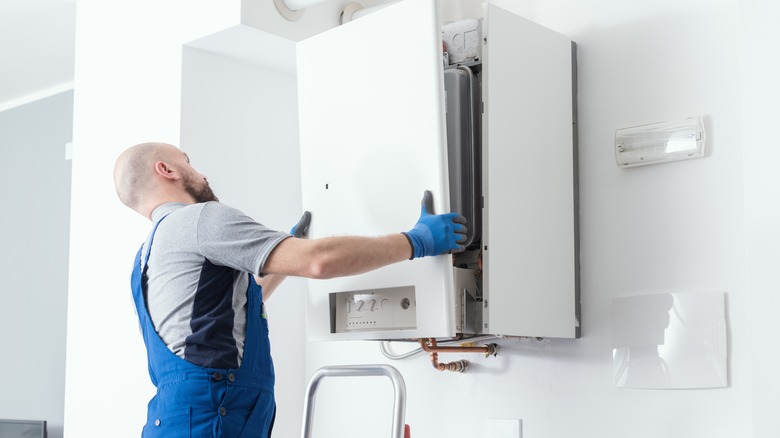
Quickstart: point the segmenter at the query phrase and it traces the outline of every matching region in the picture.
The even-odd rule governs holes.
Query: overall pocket
[[[191,408],[178,408],[165,412],[149,412],[147,423],[143,429],[142,438],[148,438],[162,437],[169,438],[191,438]]]
[[[260,391],[256,399],[254,404],[248,412],[248,416],[240,434],[238,436],[239,438],[250,437],[260,437],[265,438],[270,436],[271,431],[275,417],[276,408],[273,394],[265,391]]]

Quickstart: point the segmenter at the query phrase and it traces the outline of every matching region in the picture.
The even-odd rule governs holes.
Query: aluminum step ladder
[[[391,381],[394,389],[393,420],[391,438],[410,438],[409,428],[405,425],[406,391],[405,383],[399,371],[394,367],[382,364],[376,365],[352,365],[323,367],[314,373],[308,385],[304,408],[304,420],[301,438],[312,438],[312,433],[314,410],[314,400],[317,389],[322,379],[326,377],[387,376]]]

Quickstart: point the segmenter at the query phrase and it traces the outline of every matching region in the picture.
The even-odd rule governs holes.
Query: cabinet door
[[[549,337],[579,337],[578,288],[576,140],[574,125],[576,84],[574,46],[569,38],[492,5],[486,5],[483,34],[486,38],[483,53],[483,193],[484,197],[483,240],[488,332],[496,334]]]
[[[449,211],[449,201],[443,94],[442,47],[435,0],[406,0],[298,43],[297,47],[300,138],[302,173],[303,206],[312,212],[311,238],[339,235],[375,236],[402,232],[412,228],[420,214],[420,203],[424,190],[433,191],[436,212]],[[451,257],[446,255],[402,262],[365,274],[338,279],[309,281],[307,309],[309,339],[381,339],[453,336],[455,328]],[[386,329],[386,322],[372,326],[371,321],[383,320],[382,312],[396,310],[397,302],[389,303],[391,310],[378,305],[360,308],[364,329],[346,333],[335,333],[333,301],[338,293],[353,291],[370,293],[388,288],[414,288],[411,310],[416,312],[413,325],[407,322],[404,329]],[[334,306],[345,306],[339,300]]]

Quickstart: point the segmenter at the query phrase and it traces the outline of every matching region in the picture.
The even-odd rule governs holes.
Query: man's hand
[[[411,258],[416,258],[441,254],[449,252],[461,252],[465,248],[458,243],[466,239],[466,219],[458,213],[450,213],[438,215],[434,215],[432,192],[425,190],[422,202],[421,215],[413,229],[403,234],[407,237],[412,247],[413,253]]]
[[[290,234],[294,236],[292,237],[299,238],[305,237],[311,220],[311,214],[309,211],[305,211],[296,225],[291,228]]]

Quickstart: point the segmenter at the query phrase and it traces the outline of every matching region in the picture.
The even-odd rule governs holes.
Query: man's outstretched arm
[[[270,255],[265,264],[264,272],[268,274],[263,277],[255,276],[255,280],[262,287],[263,299],[265,302],[276,289],[289,275],[319,279],[323,279],[360,274],[394,263],[409,259],[412,253],[410,244],[406,237],[400,234],[381,237],[332,237],[312,240],[289,238],[281,242]]]
[[[297,239],[285,239],[273,250],[265,264],[264,272],[268,274],[280,274],[319,279],[325,279],[360,274],[391,264],[409,259],[413,253],[408,238],[400,234],[378,237],[362,237],[354,236],[332,237],[311,240]]]
[[[423,199],[420,217],[412,230],[399,234],[377,237],[361,237],[355,236],[331,237],[311,240],[301,239],[285,239],[270,254],[263,269],[265,274],[279,274],[324,279],[360,274],[408,259],[436,255],[464,250],[459,242],[465,239],[466,227],[464,218],[456,213],[450,213],[438,215],[433,214],[432,196],[430,192],[426,191]]]

